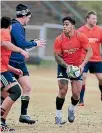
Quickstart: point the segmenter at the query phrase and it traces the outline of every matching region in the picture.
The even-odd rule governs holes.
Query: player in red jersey
[[[100,27],[96,25],[97,21],[97,15],[95,11],[91,11],[87,13],[86,18],[86,24],[80,28],[78,30],[83,33],[87,36],[91,45],[93,51],[93,55],[89,61],[86,65],[84,69],[83,78],[83,84],[82,89],[80,95],[80,99],[79,104],[80,106],[84,106],[84,101],[85,85],[86,79],[88,70],[91,72],[89,73],[94,73],[97,78],[99,82],[99,88],[101,92],[101,102],[102,100],[102,59],[100,51],[100,47],[102,43],[102,28],[100,28]],[[83,52],[83,60],[85,56],[85,52]]]
[[[66,94],[68,89],[68,81],[69,79],[71,80],[72,94],[71,100],[71,104],[68,109],[68,120],[69,122],[73,122],[75,118],[74,111],[75,113],[75,107],[79,101],[81,88],[82,86],[82,76],[77,77],[79,78],[69,78],[67,75],[70,65],[77,66],[80,68],[81,72],[83,72],[83,69],[85,65],[89,60],[92,55],[92,51],[90,46],[89,48],[88,39],[83,33],[81,33],[74,29],[75,21],[73,18],[69,17],[65,17],[62,19],[63,25],[63,33],[56,38],[54,44],[54,54],[56,61],[58,64],[58,73],[57,77],[58,79],[59,93],[57,97],[56,98],[56,112],[55,123],[58,124],[64,124],[64,122],[62,122],[62,115],[61,113],[62,109],[65,99]],[[87,53],[84,61],[82,62],[81,56],[82,50],[83,49],[88,52]]]
[[[1,104],[1,111],[0,109],[1,115],[1,127],[2,129],[0,130],[4,131],[5,129],[9,131],[15,130],[13,129],[9,129],[5,123],[5,117],[7,116],[6,111],[11,108],[12,104],[18,99],[21,94],[21,90],[19,85],[18,84],[18,83],[10,73],[9,71],[15,72],[17,74],[21,76],[22,75],[22,71],[18,69],[16,69],[12,67],[8,64],[9,62],[9,58],[11,54],[11,50],[14,51],[22,53],[27,59],[28,57],[29,56],[27,52],[23,50],[22,49],[15,46],[11,43],[11,38],[10,34],[11,26],[10,27],[11,23],[11,19],[7,17],[2,17],[1,20],[1,31],[0,29],[1,36],[0,40],[1,44],[0,47],[1,51],[0,66],[1,70],[0,68],[0,81],[1,95],[2,99],[3,97],[3,102]],[[6,116],[4,115],[6,114]]]

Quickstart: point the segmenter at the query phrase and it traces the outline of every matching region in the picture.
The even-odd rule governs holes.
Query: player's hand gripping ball
[[[73,78],[78,78],[81,74],[80,68],[76,66],[70,65],[72,66],[69,66],[67,71],[68,77]]]

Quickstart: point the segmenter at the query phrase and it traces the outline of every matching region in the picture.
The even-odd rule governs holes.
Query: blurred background
[[[44,63],[42,64],[50,63],[50,67],[51,66],[54,64],[53,49],[53,43],[57,35],[58,36],[62,31],[62,24],[61,19],[65,16],[69,15],[75,18],[77,23],[76,24],[76,28],[78,28],[84,24],[85,22],[85,14],[90,10],[94,10],[97,12],[98,16],[98,25],[102,25],[102,1],[67,1],[61,0],[59,1],[1,1],[1,16],[8,16],[12,18],[15,18],[16,10],[16,6],[21,3],[26,4],[31,11],[32,12],[32,16],[31,20],[26,28],[27,35],[27,39],[30,40],[38,38],[42,38],[46,40],[47,43],[45,49],[41,48],[33,48],[29,50],[30,56],[28,63],[35,64],[39,64]]]

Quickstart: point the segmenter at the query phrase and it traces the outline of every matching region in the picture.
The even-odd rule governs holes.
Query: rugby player
[[[11,51],[15,51],[20,53],[27,58],[29,57],[28,52],[25,51],[20,48],[17,47],[11,43],[11,37],[10,33],[11,27],[11,19],[8,17],[2,17],[1,20],[1,31],[0,29],[1,36],[0,40],[1,44],[0,47],[1,51],[0,66],[1,70],[0,68],[0,80],[1,96],[1,100],[3,99],[0,109],[1,117],[1,131],[4,131],[5,129],[9,131],[11,131],[15,129],[11,129],[5,124],[6,118],[6,117],[4,118],[5,113],[6,115],[7,116],[8,114],[9,113],[6,114],[6,111],[8,112],[8,108],[10,110],[11,107],[14,102],[19,98],[21,94],[21,90],[19,85],[17,81],[15,79],[11,74],[9,71],[10,71],[14,72],[20,76],[22,75],[22,71],[13,67],[8,64],[9,63],[9,59],[11,54]],[[5,97],[2,96],[2,92],[7,94],[6,95]]]
[[[82,77],[81,75],[77,78],[69,78],[67,73],[70,67],[70,65],[77,66],[80,68],[81,73],[83,72],[84,67],[89,60],[92,55],[92,51],[91,48],[88,43],[88,39],[84,34],[79,32],[74,28],[75,26],[75,21],[72,17],[68,16],[69,17],[65,17],[62,19],[63,25],[63,33],[56,38],[54,44],[54,53],[55,59],[58,64],[57,76],[58,80],[59,92],[56,98],[56,112],[55,123],[58,124],[62,124],[66,123],[62,121],[62,112],[61,114],[62,109],[65,99],[66,94],[67,94],[69,79],[71,80],[71,85],[72,93],[71,100],[71,104],[68,108],[68,120],[69,122],[73,122],[75,118],[75,107],[79,101],[81,88],[82,86]],[[87,53],[83,62],[82,61],[81,57],[82,49],[84,49]]]
[[[91,45],[93,51],[93,55],[89,61],[85,66],[83,73],[83,83],[81,91],[80,96],[79,106],[84,106],[84,98],[86,80],[88,69],[90,72],[91,73],[95,74],[95,75],[97,79],[98,79],[100,92],[101,92],[101,102],[102,100],[102,57],[100,51],[100,47],[102,43],[102,28],[100,28],[97,24],[96,26],[97,20],[97,15],[95,11],[89,11],[86,15],[86,24],[80,28],[78,30],[83,33],[87,36]],[[83,50],[83,56],[82,54],[83,60],[86,53]]]
[[[23,76],[22,77],[18,77],[18,75],[14,74],[13,74],[18,81],[22,88],[23,93],[22,91],[21,102],[21,114],[19,120],[19,121],[23,123],[34,124],[35,122],[36,121],[32,119],[28,116],[27,112],[30,98],[31,86],[29,76],[29,72],[28,72],[24,56],[22,56],[19,52],[19,54],[15,52],[14,51],[11,55],[9,64],[14,67],[19,69],[23,72]],[[12,43],[16,45],[17,46],[18,46],[23,49],[28,49],[34,47],[40,46],[40,47],[44,45],[45,43],[45,41],[44,40],[40,40],[34,41],[35,40],[29,41],[25,40],[26,34],[24,27],[29,22],[31,17],[31,13],[27,6],[22,4],[18,4],[20,5],[17,5],[16,10],[16,19],[13,19],[12,22],[12,28],[11,33],[12,39]]]

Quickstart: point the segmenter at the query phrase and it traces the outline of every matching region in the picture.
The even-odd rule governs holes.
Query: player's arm
[[[33,41],[35,40],[29,41],[28,42],[25,38],[25,32],[22,26],[18,24],[12,25],[12,28],[13,26],[11,33],[14,39],[15,39],[18,46],[23,49],[27,49],[38,46],[43,46],[45,44],[45,40],[41,40]]]
[[[56,62],[65,68],[69,67],[68,66],[68,63],[67,65],[63,59],[62,59],[60,54],[56,52],[54,52],[54,54]]]
[[[89,48],[84,48],[85,52],[86,50],[86,55],[84,61],[83,60],[83,65],[86,65],[88,61],[89,61],[93,54],[91,46],[87,47]]]
[[[23,72],[19,69],[13,67],[9,65],[8,66],[8,71],[12,72],[20,76],[24,75],[23,74]]]
[[[89,43],[88,38],[84,35],[83,34],[82,41],[82,46],[85,51],[86,51],[86,55],[84,60],[82,64],[84,67],[90,59],[92,57],[93,53],[91,46]]]
[[[61,54],[62,54],[61,45],[60,41],[57,39],[56,39],[54,43],[54,55],[56,62],[65,68],[69,67],[68,66],[68,64],[66,64],[66,62],[62,59]]]
[[[1,44],[1,46],[3,46],[9,50],[15,52],[21,53],[26,59],[30,57],[29,56],[28,52],[27,52],[24,50],[16,46],[10,42],[8,41],[3,41]]]
[[[102,56],[102,28],[100,28],[101,32],[101,58]]]

